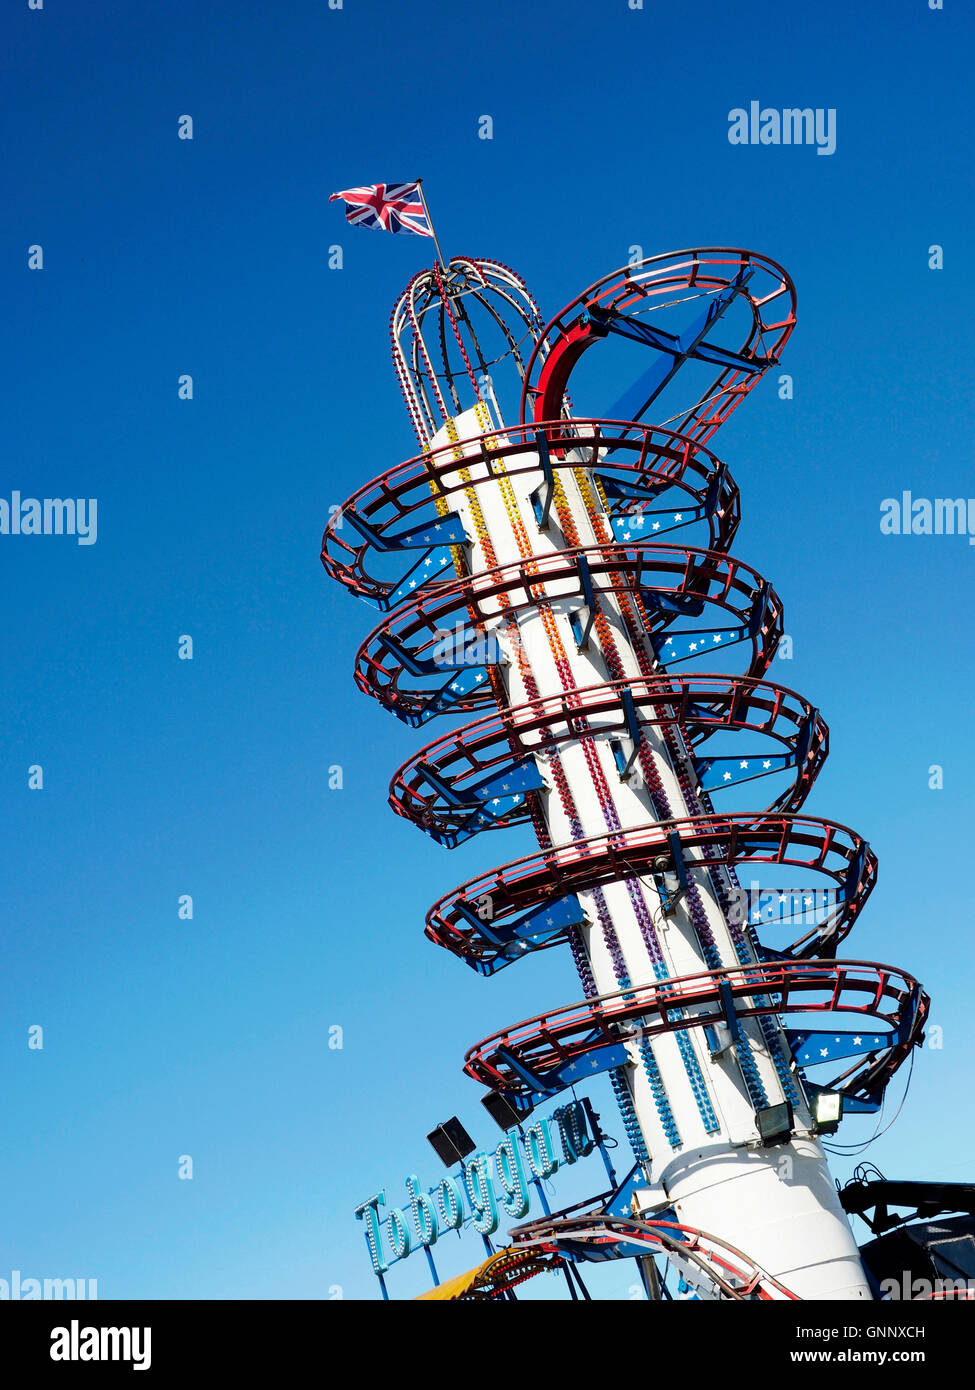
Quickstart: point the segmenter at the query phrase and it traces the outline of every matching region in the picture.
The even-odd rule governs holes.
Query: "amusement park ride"
[[[771,583],[729,552],[739,523],[739,488],[708,442],[781,354],[797,319],[790,277],[765,255],[707,247],[647,258],[596,281],[546,325],[521,277],[499,262],[455,256],[413,276],[390,320],[394,366],[422,452],[355,492],[327,524],[321,557],[328,573],[383,615],[357,653],[356,684],[407,725],[420,729],[439,716],[467,721],[428,743],[392,777],[392,808],[449,849],[477,835],[530,824],[539,848],[463,884],[430,907],[425,935],[482,976],[493,976],[536,951],[570,952],[585,997],[499,1030],[470,1048],[465,1067],[518,1127],[537,1105],[606,1072],[633,1155],[633,1170],[608,1194],[515,1227],[506,1246],[437,1297],[498,1298],[539,1270],[635,1256],[649,1298],[672,1297],[669,1269],[696,1298],[866,1300],[884,1296],[881,1280],[910,1270],[970,1282],[974,1201],[967,1185],[859,1182],[837,1192],[820,1140],[846,1115],[879,1111],[888,1082],[921,1042],[930,1000],[915,979],[896,966],[837,956],[874,886],[878,861],[860,834],[802,810],[827,753],[828,729],[816,707],[767,676],[783,634],[783,606]],[[603,417],[576,412],[569,395],[602,399],[633,356],[637,383]],[[858,1250],[848,1215],[872,1212],[873,1242]]]

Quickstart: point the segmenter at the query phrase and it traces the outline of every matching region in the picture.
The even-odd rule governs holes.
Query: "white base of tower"
[[[803,1300],[863,1301],[872,1299],[847,1216],[841,1208],[822,1148],[814,1139],[796,1137],[791,1143],[755,1151],[720,1143],[686,1150],[661,1170],[658,1179],[674,1206],[679,1222],[721,1238],[739,1250]]]

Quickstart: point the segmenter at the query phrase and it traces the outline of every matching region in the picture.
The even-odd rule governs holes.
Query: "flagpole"
[[[438,260],[445,270],[447,264],[440,247],[433,221],[423,192],[422,183],[422,178],[415,181],[423,209],[428,222],[435,245]]]

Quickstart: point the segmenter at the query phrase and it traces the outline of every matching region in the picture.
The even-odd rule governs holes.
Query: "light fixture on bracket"
[[[814,1129],[817,1134],[832,1134],[837,1131],[843,1115],[843,1097],[841,1092],[824,1089],[817,1092],[811,1099],[811,1111],[814,1123]]]
[[[793,1136],[794,1118],[792,1103],[787,1100],[755,1111],[755,1119],[761,1147],[770,1147],[787,1142]]]

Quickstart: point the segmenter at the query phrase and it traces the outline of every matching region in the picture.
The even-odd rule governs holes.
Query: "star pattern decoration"
[[[838,1045],[842,1045],[847,1042],[851,1043],[854,1048],[861,1048],[865,1047],[869,1050],[874,1050],[883,1046],[892,1040],[881,1035],[875,1035],[871,1038],[867,1038],[862,1035],[845,1035],[834,1035],[833,1042]],[[831,1050],[828,1045],[817,1048],[818,1057],[814,1055],[813,1050],[808,1045],[798,1054],[797,1061],[808,1064],[818,1060],[827,1059],[831,1056]],[[807,1042],[813,1042],[812,1037]]]

